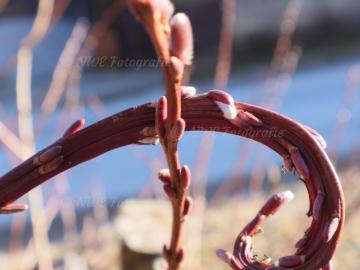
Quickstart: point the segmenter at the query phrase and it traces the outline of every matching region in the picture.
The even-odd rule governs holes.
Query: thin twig
[[[341,144],[348,128],[349,123],[351,119],[351,111],[356,101],[359,90],[360,84],[360,66],[352,66],[348,71],[348,76],[347,85],[343,92],[343,95],[340,108],[337,113],[333,129],[331,141],[330,157],[335,164],[337,163],[339,156],[339,152]]]
[[[66,85],[73,70],[73,66],[79,64],[76,60],[77,60],[79,52],[87,36],[89,25],[89,23],[83,19],[79,19],[76,23],[73,29],[72,33],[65,46],[61,54],[58,62],[54,70],[52,80],[48,90],[41,105],[41,113],[40,118],[38,122],[37,132],[40,132],[42,126],[39,126],[45,124],[47,120],[56,108],[57,104],[58,104],[62,94],[66,87]]]
[[[271,64],[265,80],[264,85],[270,85],[269,82],[275,78],[279,89],[274,90],[274,89],[265,88],[265,91],[260,91],[260,87],[255,91],[253,92],[254,100],[259,99],[259,103],[269,108],[276,109],[281,104],[282,97],[287,91],[294,73],[297,67],[299,58],[301,56],[299,50],[296,46],[293,46],[293,36],[295,32],[297,23],[301,9],[301,2],[298,0],[293,0],[288,2],[281,25],[280,34],[278,38],[271,62]],[[221,199],[228,192],[232,190],[241,191],[243,187],[243,181],[238,182],[238,179],[245,176],[245,168],[243,162],[249,155],[254,145],[249,142],[245,142],[240,151],[238,162],[235,164],[234,169],[229,176],[215,193],[212,199],[212,203],[215,203]],[[289,61],[291,65],[287,66],[285,61],[287,56],[293,56],[291,59],[296,61]],[[274,104],[274,101],[278,101],[280,104]],[[289,81],[284,80],[283,78],[289,78]],[[264,95],[265,92],[268,95]]]
[[[214,79],[214,87],[217,89],[226,89],[227,87],[230,76],[232,63],[233,47],[236,25],[236,12],[237,4],[235,0],[222,0],[221,4],[222,6],[222,17],[217,61]],[[197,216],[202,216],[199,226],[199,241],[198,239],[199,247],[199,254],[201,254],[201,238],[204,222],[204,210],[206,207],[206,172],[209,165],[212,149],[214,144],[215,134],[207,132],[202,135],[197,158],[195,165],[193,177],[194,179],[193,189],[194,193],[194,212],[196,212]]]

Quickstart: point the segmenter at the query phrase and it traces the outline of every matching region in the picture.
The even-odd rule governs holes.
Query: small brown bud
[[[163,255],[166,260],[169,261],[171,257],[171,251],[165,244],[163,247]]]
[[[303,237],[299,240],[296,242],[295,247],[295,248],[300,249],[301,249],[307,244],[308,238],[305,236]]]
[[[184,251],[185,250],[181,249],[177,252],[176,257],[176,261],[179,263],[183,261],[184,257]]]
[[[252,236],[257,233],[260,229],[261,224],[263,224],[266,219],[266,216],[262,214],[257,214],[255,218],[244,228],[242,232],[246,235]]]
[[[63,136],[63,137],[67,137],[77,132],[83,128],[85,124],[85,119],[81,119],[79,120],[78,120],[71,125],[65,132]]]
[[[171,41],[170,46],[171,56],[175,56],[181,60],[185,65],[191,65],[193,57],[193,35],[192,28],[190,20],[186,14],[182,13],[178,13],[173,16],[170,22],[171,32]]]
[[[22,212],[28,209],[28,205],[24,204],[9,204],[0,208],[0,214],[12,214],[20,212]]]
[[[64,157],[65,156],[60,156],[52,160],[44,165],[42,165],[39,169],[39,174],[47,174],[54,171],[55,170],[63,163]]]
[[[279,258],[279,262],[278,260],[279,266],[286,267],[295,267],[300,265],[304,263],[305,256],[294,255],[290,255],[292,256],[286,256]]]
[[[285,204],[292,200],[294,197],[293,193],[290,191],[284,191],[273,196],[267,201],[260,211],[260,213],[261,213],[267,216],[273,214],[274,214]]]
[[[62,151],[62,146],[57,145],[52,147],[51,147],[38,155],[33,159],[33,164],[36,165],[42,165],[49,162],[50,161],[59,155]]]
[[[250,125],[257,127],[259,127],[263,125],[263,122],[254,115],[249,112],[245,111],[240,111],[239,115],[238,113],[240,119],[246,122]]]
[[[329,242],[332,239],[336,232],[339,226],[340,221],[339,217],[335,217],[330,221],[329,221],[324,230],[323,237],[325,241],[325,242]]]
[[[167,116],[167,98],[164,96],[162,96],[159,100],[156,107],[156,127],[157,133],[161,139],[162,138],[165,136],[166,129],[165,131],[165,124]]]
[[[169,199],[172,201],[176,200],[177,196],[176,197],[176,192],[172,186],[168,184],[165,184],[163,188]]]
[[[290,151],[291,158],[294,165],[298,173],[302,179],[308,179],[309,177],[309,170],[303,157],[297,148],[293,147]]]
[[[157,133],[155,128],[153,127],[146,127],[140,131],[140,134],[144,136],[145,137],[156,137]]]
[[[185,200],[184,205],[183,216],[185,216],[189,214],[192,208],[193,202],[192,198],[189,195]]]
[[[184,165],[181,170],[181,185],[182,189],[186,190],[189,189],[191,182],[191,174],[190,170],[188,166]]]
[[[231,262],[234,258],[233,254],[231,254],[231,253],[227,251],[222,249],[218,249],[216,252],[217,257],[221,260],[227,264],[230,264]]]
[[[168,140],[172,142],[176,142],[180,140],[183,135],[184,134],[186,125],[184,120],[181,118],[177,120],[176,121],[172,127],[171,128],[167,138],[168,138]]]
[[[290,156],[286,157],[284,159],[284,169],[288,172],[290,173],[293,172],[294,166],[290,158]]]
[[[325,196],[325,194],[324,193],[320,191],[317,195],[314,202],[313,209],[313,217],[316,221],[320,219],[322,207],[324,202]]]
[[[170,185],[171,183],[171,177],[169,169],[164,169],[160,170],[160,171],[158,175],[159,180],[165,184],[166,184]]]

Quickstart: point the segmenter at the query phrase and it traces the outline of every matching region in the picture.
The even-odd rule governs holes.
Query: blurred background
[[[188,83],[202,93],[215,88],[226,89],[238,100],[266,107],[278,111],[319,131],[328,143],[327,151],[336,166],[345,189],[348,210],[345,234],[334,262],[338,269],[357,270],[360,245],[360,236],[355,229],[360,220],[360,203],[358,179],[360,175],[360,98],[358,93],[360,86],[360,2],[356,0],[279,0],[275,1],[251,0],[174,1],[177,12],[186,12],[192,20],[195,39],[195,57]],[[57,140],[74,120],[85,118],[88,125],[121,110],[156,99],[164,93],[160,65],[147,35],[127,10],[124,0],[0,0],[0,175],[4,174],[37,151]],[[163,244],[168,241],[171,222],[170,209],[157,178],[158,171],[166,166],[160,146],[132,146],[113,151],[70,170],[49,181],[21,200],[31,205],[28,213],[0,217],[0,269],[133,269],[163,269],[163,263],[159,256]],[[305,214],[309,205],[305,189],[295,176],[282,173],[282,159],[261,145],[230,135],[194,132],[186,134],[180,145],[181,160],[191,168],[193,175],[192,195],[196,203],[187,224],[186,248],[189,252],[183,269],[227,269],[214,255],[216,248],[230,249],[238,232],[256,213],[263,202],[276,191],[291,189],[297,198],[267,224],[264,233],[257,237],[256,252],[260,258],[270,256],[275,260],[281,255],[290,255],[294,250],[293,245],[310,223]]]

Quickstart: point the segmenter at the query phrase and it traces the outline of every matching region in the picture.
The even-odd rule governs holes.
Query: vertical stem
[[[162,64],[162,71],[166,88],[166,98],[167,108],[161,108],[167,111],[160,120],[163,130],[159,131],[160,141],[168,164],[169,172],[169,182],[164,187],[168,192],[169,199],[171,200],[173,211],[173,216],[172,233],[170,247],[165,249],[166,257],[170,270],[178,270],[183,256],[183,251],[181,245],[181,241],[183,230],[185,204],[188,186],[185,187],[182,183],[182,169],[180,165],[178,150],[178,141],[181,137],[185,129],[185,122],[181,117],[181,83],[183,75],[185,62],[170,52],[170,44],[169,40],[172,29],[169,23],[173,12],[170,1],[162,3],[155,1],[140,1],[128,1],[129,8],[135,16],[143,25],[149,34],[158,56]],[[191,43],[192,41],[192,29],[184,28],[188,35],[191,35]],[[189,178],[189,173],[186,168],[185,179]],[[192,43],[190,48],[181,48],[181,50],[192,49]]]
[[[170,56],[167,38],[163,30],[161,25],[157,23],[153,23],[150,27],[149,32],[158,55],[163,64],[163,75],[166,87],[166,95],[168,103],[167,110],[168,113],[166,121],[166,133],[163,139],[161,137],[161,142],[169,168],[173,187],[175,189],[177,198],[172,202],[173,214],[172,233],[171,238],[170,249],[171,257],[169,262],[169,270],[177,270],[180,266],[177,256],[181,250],[181,242],[183,231],[183,227],[184,219],[183,215],[185,198],[186,192],[180,188],[180,172],[181,168],[178,151],[178,142],[169,141],[167,136],[175,123],[181,118],[181,105],[180,80],[177,80],[172,76],[170,68]]]
[[[178,142],[168,141],[166,137],[177,120],[181,119],[181,104],[180,83],[175,81],[170,74],[169,68],[168,64],[164,71],[165,80],[167,85],[166,90],[166,94],[168,101],[168,116],[166,124],[166,132],[165,139],[163,142],[164,149],[166,154],[173,186],[176,192],[177,197],[175,202],[173,202],[173,217],[172,234],[170,248],[172,256],[169,265],[169,270],[177,270],[180,266],[180,262],[178,259],[178,255],[181,251],[181,243],[184,226],[184,218],[183,214],[184,210],[184,205],[186,192],[181,187],[180,172],[181,168],[178,151]]]

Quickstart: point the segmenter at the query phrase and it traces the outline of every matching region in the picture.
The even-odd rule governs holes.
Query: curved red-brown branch
[[[344,223],[344,198],[340,182],[333,167],[321,145],[308,128],[290,119],[272,111],[244,103],[235,103],[238,112],[247,112],[255,116],[263,122],[261,126],[244,129],[243,125],[239,127],[226,120],[216,104],[205,94],[184,99],[182,107],[183,112],[182,116],[187,124],[186,131],[213,131],[229,133],[255,140],[271,148],[283,157],[287,162],[287,168],[294,166],[307,188],[310,200],[310,209],[308,215],[313,217],[313,222],[298,245],[297,255],[304,256],[304,262],[292,269],[319,269],[329,263],[336,249]],[[73,134],[69,134],[35,155],[0,178],[0,207],[6,206],[50,178],[68,169],[113,149],[128,145],[146,141],[146,138],[154,136],[155,116],[156,103],[150,103],[132,108],[105,119]],[[238,250],[240,268],[234,269],[269,269],[270,264],[259,264],[248,254],[248,246],[243,244]]]

